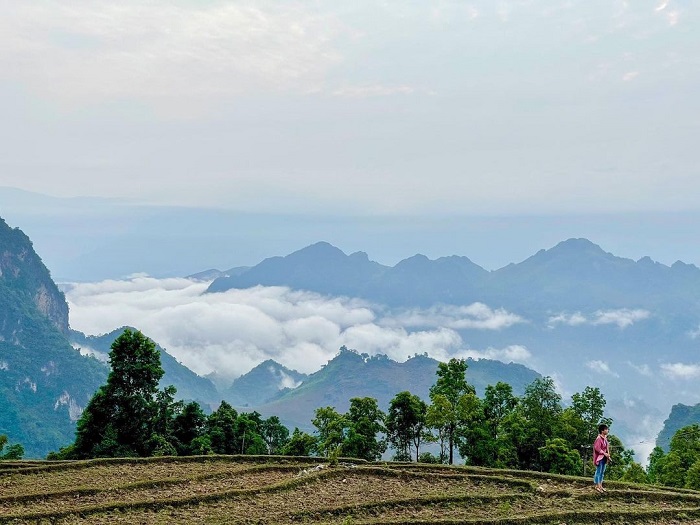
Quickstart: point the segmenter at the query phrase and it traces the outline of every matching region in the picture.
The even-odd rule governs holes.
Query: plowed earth
[[[444,523],[543,524],[597,524],[602,523],[687,524],[700,525],[700,492],[609,482],[603,496],[593,490],[591,480],[529,472],[393,463],[341,463],[333,467],[311,458],[231,456],[187,458],[152,458],[145,460],[98,460],[77,462],[0,464],[0,523],[93,524],[267,524],[290,523],[315,524],[435,524]]]

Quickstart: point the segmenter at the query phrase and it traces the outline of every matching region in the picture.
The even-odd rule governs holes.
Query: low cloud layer
[[[599,310],[588,316],[578,312],[572,314],[566,313],[561,313],[550,317],[548,321],[548,325],[551,329],[557,325],[577,326],[586,325],[616,325],[621,329],[627,328],[638,322],[649,318],[651,314],[649,311],[641,309],[624,309],[604,310]]]
[[[232,378],[245,373],[264,360],[273,359],[290,368],[307,373],[315,371],[332,358],[342,345],[372,354],[385,354],[400,362],[417,353],[443,360],[453,357],[487,358],[526,363],[532,356],[524,346],[512,345],[505,348],[469,349],[455,329],[464,327],[494,329],[522,321],[518,316],[480,304],[460,308],[442,307],[395,317],[362,300],[343,298],[328,298],[310,292],[294,291],[284,287],[259,287],[205,295],[207,284],[183,279],[157,279],[136,275],[132,279],[72,284],[65,287],[71,314],[71,327],[91,335],[103,334],[123,325],[134,326],[156,341],[184,364],[201,375],[215,371],[222,376]],[[421,329],[415,330],[417,319],[421,319]]]
[[[500,330],[525,321],[522,317],[501,308],[494,310],[482,303],[477,302],[472,304],[463,306],[449,305],[435,305],[426,310],[420,310],[414,309],[403,312],[389,319],[384,320],[384,324],[392,323],[407,327],[425,328],[434,327],[445,327],[457,330],[468,329]]]

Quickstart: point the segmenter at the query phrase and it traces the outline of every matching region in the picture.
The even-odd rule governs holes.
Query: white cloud
[[[273,368],[271,365],[268,369],[269,372],[278,379],[278,389],[281,390],[285,388],[289,388],[292,389],[298,387],[303,381],[296,381],[290,376],[283,371]]]
[[[201,97],[238,94],[258,90],[296,89],[303,91],[320,82],[326,69],[339,60],[340,56],[329,44],[329,40],[341,28],[332,16],[320,15],[299,5],[259,2],[218,2],[210,3],[136,2],[128,0],[123,2],[88,1],[73,5],[55,1],[36,3],[19,2],[6,5],[0,23],[0,64],[4,65],[2,76],[9,80],[27,83],[35,90],[59,99],[81,101],[135,97],[169,100],[179,97]]]
[[[631,362],[627,362],[628,365],[640,374],[644,376],[650,377],[653,375],[652,372],[651,367],[647,364],[635,365],[635,364]]]
[[[75,349],[79,351],[81,355],[90,356],[95,358],[103,362],[109,362],[109,355],[99,351],[87,346],[81,346],[73,345]]]
[[[559,324],[571,326],[590,325],[600,325],[615,324],[621,329],[627,328],[639,321],[647,319],[651,315],[649,311],[641,309],[625,309],[605,310],[599,310],[595,312],[589,318],[580,312],[577,312],[572,314],[562,313],[552,316],[548,319],[547,326],[552,328]]]
[[[398,325],[409,327],[446,327],[457,330],[464,329],[499,330],[510,327],[515,324],[527,322],[522,317],[501,308],[494,310],[482,303],[477,302],[465,306],[443,305],[436,305],[426,309],[418,309],[410,310],[397,314],[384,322],[388,323],[394,323]]]
[[[615,377],[619,377],[619,375],[611,370],[609,366],[606,362],[599,360],[593,360],[586,363],[587,367],[597,373],[605,374],[610,375]]]
[[[465,351],[460,354],[464,357],[470,357],[476,359],[488,359],[501,361],[507,363],[512,362],[526,364],[531,360],[532,355],[526,347],[521,345],[511,345],[504,348],[488,348],[484,351],[470,350]]]
[[[661,364],[661,369],[664,375],[672,379],[681,379],[686,380],[700,378],[700,364],[670,363]]]
[[[557,315],[550,317],[548,321],[548,326],[551,328],[558,324],[562,324],[572,326],[576,326],[588,323],[588,319],[579,312],[571,314],[561,313]]]
[[[483,351],[468,349],[456,329],[435,322],[426,329],[416,330],[385,312],[379,316],[370,304],[356,299],[323,297],[314,293],[295,291],[282,287],[258,287],[213,294],[204,294],[208,284],[184,279],[157,279],[141,276],[128,280],[111,280],[95,283],[73,283],[65,289],[70,308],[72,326],[88,334],[102,334],[124,325],[134,326],[152,338],[188,367],[201,374],[216,371],[221,377],[232,378],[246,372],[266,359],[273,359],[289,368],[312,373],[333,357],[342,345],[371,354],[384,354],[400,362],[412,355],[426,353],[437,359],[446,360],[453,356],[494,359],[526,363],[532,356],[524,346],[514,345],[501,349],[489,348]],[[503,324],[503,318],[515,323],[518,317],[477,304],[458,309],[444,307],[438,310],[447,324],[460,325],[451,314],[472,315],[471,322],[480,327],[492,329]],[[280,386],[294,386],[290,378],[280,377]],[[436,322],[435,311],[425,315]]]
[[[622,329],[626,328],[639,321],[644,320],[650,317],[650,312],[642,309],[624,309],[601,311],[595,312],[595,318],[591,323],[595,325],[615,324]]]

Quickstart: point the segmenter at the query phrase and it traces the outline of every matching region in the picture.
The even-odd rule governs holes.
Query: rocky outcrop
[[[0,307],[0,334],[6,340],[21,340],[22,336],[17,334],[23,327],[20,318],[26,314],[26,308],[30,303],[41,316],[45,318],[63,334],[69,334],[68,307],[64,295],[58,288],[51,278],[50,273],[34,250],[31,241],[21,230],[9,227],[4,220],[0,218],[0,284],[6,296],[13,296],[13,300],[8,300],[7,307]]]

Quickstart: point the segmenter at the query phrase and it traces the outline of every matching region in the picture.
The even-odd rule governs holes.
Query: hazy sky
[[[700,5],[690,0],[518,0],[342,2],[314,1],[36,2],[4,2],[0,22],[0,174],[0,184],[57,196],[93,195],[135,198],[155,203],[213,206],[253,212],[390,214],[474,213],[478,214],[587,213],[625,211],[696,211],[700,206],[697,150],[700,72]]]

